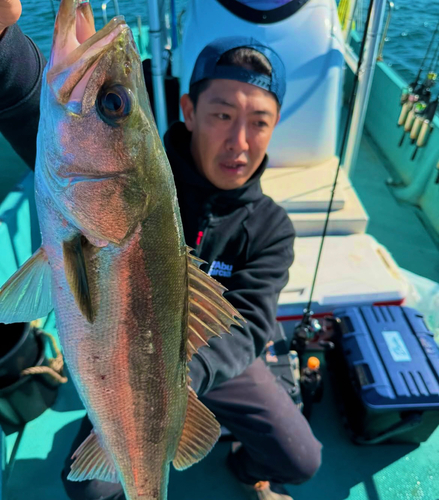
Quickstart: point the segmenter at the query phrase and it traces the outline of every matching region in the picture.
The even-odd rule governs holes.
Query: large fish
[[[99,479],[121,483],[128,500],[162,500],[166,498],[170,463],[181,470],[198,461],[208,453],[218,438],[219,426],[211,412],[201,404],[189,386],[188,360],[210,337],[229,330],[232,324],[238,324],[239,313],[223,298],[223,287],[199,269],[199,260],[191,255],[185,243],[172,173],[155,126],[144,82],[140,58],[130,30],[122,17],[116,17],[99,32],[95,33],[90,5],[71,0],[62,0],[56,20],[52,53],[43,78],[35,185],[35,192],[43,245],[0,290],[0,322],[28,321],[46,315],[54,308],[61,342],[72,377],[94,427],[93,432],[76,452],[70,480]]]

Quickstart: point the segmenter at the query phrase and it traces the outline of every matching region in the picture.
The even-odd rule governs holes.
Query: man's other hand
[[[20,17],[22,10],[22,8],[20,0],[0,0],[0,39],[6,28],[16,23]]]

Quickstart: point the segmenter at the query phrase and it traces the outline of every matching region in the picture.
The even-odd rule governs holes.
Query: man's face
[[[191,152],[199,172],[218,188],[228,190],[240,187],[252,176],[262,162],[274,128],[279,119],[276,99],[270,92],[250,84],[232,80],[211,80],[207,89],[200,94],[195,110],[188,94],[182,95],[181,104],[187,129],[192,133]]]

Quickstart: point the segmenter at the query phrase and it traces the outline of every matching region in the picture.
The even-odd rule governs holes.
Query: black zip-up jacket
[[[227,287],[226,297],[239,311],[247,321],[243,328],[233,327],[232,335],[225,335],[220,339],[211,339],[209,348],[202,348],[190,364],[193,388],[199,393],[204,393],[221,383],[242,373],[262,352],[274,331],[278,296],[288,279],[288,270],[293,260],[293,226],[284,210],[262,193],[260,179],[267,163],[267,157],[252,177],[243,187],[233,190],[219,190],[197,172],[190,151],[190,134],[183,123],[175,123],[165,135],[164,142],[175,179],[186,242],[206,264],[203,269]],[[44,60],[35,45],[21,33],[16,25],[8,29],[0,44],[0,130],[32,169],[35,161],[35,144],[39,111],[40,85]]]
[[[220,190],[197,172],[190,151],[190,134],[183,123],[175,123],[166,133],[164,141],[169,160],[173,170],[186,240],[187,244],[196,250],[197,255],[208,263],[203,269],[229,289],[224,295],[238,310],[247,321],[243,328],[233,328],[233,336],[225,335],[220,339],[211,339],[209,348],[200,349],[197,361],[190,366],[194,389],[204,392],[224,381],[239,374],[259,356],[274,332],[278,296],[288,279],[288,272],[293,260],[293,227],[285,211],[270,198],[262,193],[260,178],[266,166],[267,157],[252,177],[243,187],[232,190]]]

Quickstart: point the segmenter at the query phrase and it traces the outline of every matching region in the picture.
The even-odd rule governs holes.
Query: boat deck
[[[311,424],[315,434],[323,444],[323,464],[316,476],[306,484],[288,487],[295,500],[404,500],[438,500],[439,493],[439,429],[422,446],[396,445],[357,446],[350,441],[337,411],[330,382],[326,381],[323,401],[314,407]],[[7,439],[8,456],[12,458],[8,469],[7,500],[40,500],[47,498],[67,500],[60,479],[60,473],[63,461],[77,430],[84,411],[70,382],[61,388],[54,407],[26,426],[23,435],[11,434]],[[387,248],[400,266],[414,273],[439,282],[439,267],[437,247],[413,207],[396,202],[385,182],[389,175],[384,159],[366,132],[363,138],[359,160],[353,178],[353,183],[370,217],[368,232]],[[169,500],[244,500],[245,496],[234,478],[224,464],[230,443],[220,442],[206,459],[184,472],[172,471],[169,486]],[[54,331],[53,316],[45,327],[49,331]],[[8,181],[13,182],[20,173],[16,170]],[[6,179],[6,173],[2,172],[2,179]]]
[[[439,254],[437,244],[423,223],[420,210],[411,205],[400,202],[392,194],[391,189],[386,182],[391,176],[392,167],[386,168],[387,161],[367,132],[363,134],[358,161],[353,173],[352,182],[370,218],[367,232],[373,236],[383,245],[387,248],[400,267],[439,283]]]
[[[4,137],[0,133],[0,202],[1,204],[7,195],[21,179],[25,175],[29,172],[29,170],[25,163],[20,159],[9,144]]]

